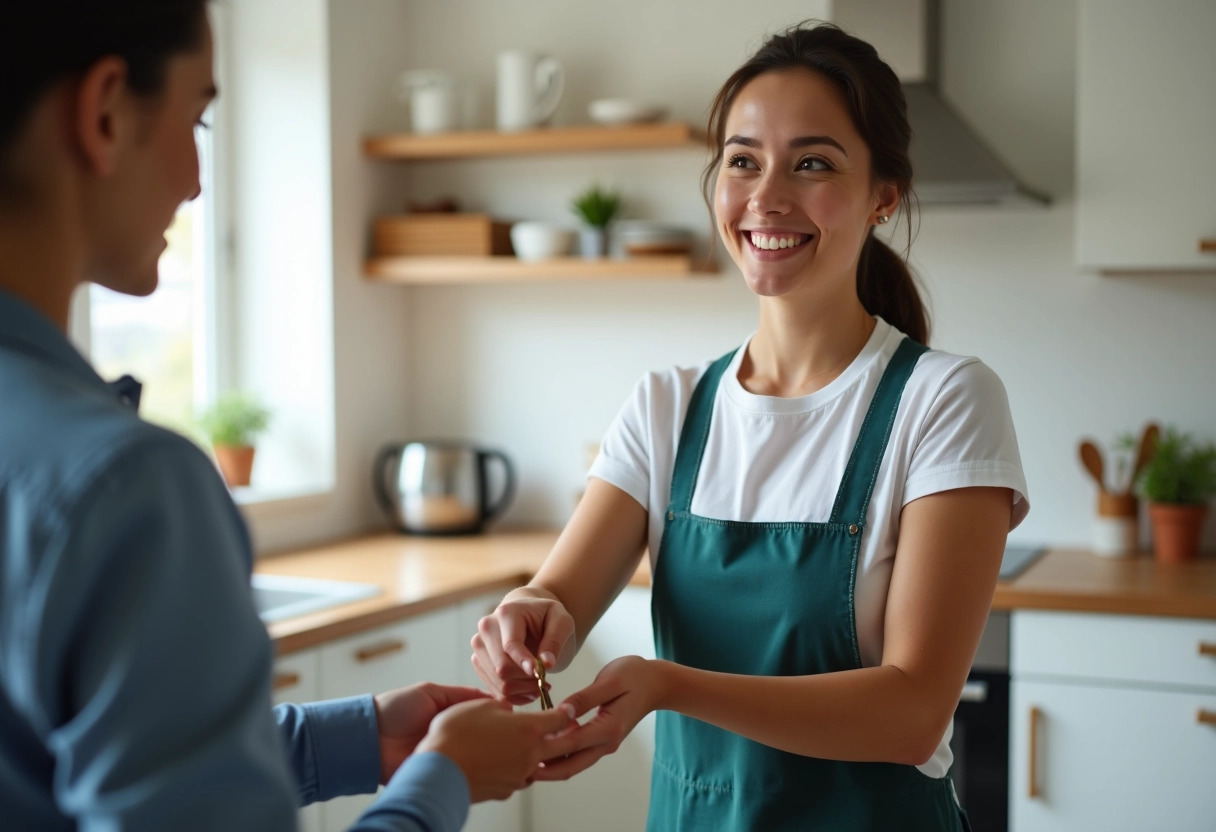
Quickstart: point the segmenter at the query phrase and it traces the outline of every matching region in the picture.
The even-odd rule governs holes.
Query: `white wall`
[[[1112,278],[1077,272],[1072,262],[1075,3],[1056,0],[953,0],[943,8],[945,52],[941,69],[947,95],[1025,182],[1058,196],[1048,210],[925,210],[912,255],[932,302],[936,346],[981,356],[999,372],[1009,390],[1034,508],[1014,540],[1085,545],[1096,494],[1076,459],[1077,440],[1087,434],[1105,442],[1153,418],[1211,437],[1216,433],[1216,387],[1211,382],[1216,343],[1216,275],[1160,275]],[[650,367],[698,361],[731,348],[755,326],[754,302],[730,264],[720,277],[706,282],[397,289],[408,297],[409,425],[414,436],[466,436],[506,450],[519,462],[523,490],[506,524],[562,523],[582,482],[583,445],[597,439],[640,374]],[[402,66],[454,69],[482,88],[483,119],[492,114],[493,55],[504,47],[529,47],[551,52],[565,62],[571,79],[557,122],[580,122],[587,101],[597,96],[630,95],[668,103],[677,117],[698,121],[717,85],[757,43],[763,32],[830,9],[789,2],[741,8],[726,2],[575,4],[531,0],[432,3],[410,2]],[[450,193],[507,217],[565,218],[568,195],[592,178],[622,187],[635,215],[681,222],[704,233],[709,224],[696,187],[700,156],[692,151],[662,151],[625,157],[589,156],[415,165],[408,174],[412,198]]]

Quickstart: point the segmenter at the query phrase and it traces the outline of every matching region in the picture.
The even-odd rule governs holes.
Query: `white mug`
[[[499,130],[510,131],[529,129],[545,123],[554,113],[564,90],[564,70],[554,58],[521,51],[508,51],[499,54],[497,86],[497,126]]]
[[[403,73],[398,80],[397,92],[400,99],[409,105],[413,131],[420,134],[445,132],[456,129],[459,124],[459,89],[454,77],[439,71],[417,70]]]

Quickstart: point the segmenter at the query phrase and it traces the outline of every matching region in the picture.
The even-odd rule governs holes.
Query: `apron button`
[[[670,520],[674,520],[675,515],[673,511],[669,511],[667,514],[667,518],[670,522]]]
[[[859,532],[859,528],[857,524],[849,524],[848,531],[850,535],[855,535]]]

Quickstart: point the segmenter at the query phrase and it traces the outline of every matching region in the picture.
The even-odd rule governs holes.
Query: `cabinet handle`
[[[1198,646],[1198,653],[1202,656],[1216,657],[1216,643],[1206,642],[1200,642]]]
[[[300,683],[300,678],[299,674],[290,672],[275,674],[272,681],[272,690],[277,691],[295,686]]]
[[[366,647],[360,648],[355,652],[356,660],[362,663],[373,660],[382,656],[402,651],[406,648],[406,643],[402,640],[390,640]]]
[[[1041,792],[1038,786],[1038,774],[1037,767],[1039,726],[1042,716],[1041,710],[1037,707],[1031,707],[1029,715],[1029,778],[1028,797],[1032,799],[1041,798]]]
[[[1204,709],[1199,709],[1197,716],[1197,721],[1201,724],[1216,726],[1216,711],[1212,711]]]
[[[1201,238],[1199,242],[1199,251],[1205,253],[1216,253],[1216,238]]]

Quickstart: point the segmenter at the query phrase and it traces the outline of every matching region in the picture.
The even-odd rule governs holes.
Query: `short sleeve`
[[[599,454],[591,466],[588,476],[601,479],[621,489],[649,511],[651,448],[651,405],[655,374],[647,373],[635,386],[630,396],[622,406],[608,428],[601,442]]]
[[[1013,491],[1013,510],[1010,529],[1016,527],[1029,511],[1025,479],[1006,390],[996,373],[980,361],[971,359],[955,368],[943,380],[924,417],[910,464],[903,497],[904,504],[931,494],[962,487],[1006,487]]]

